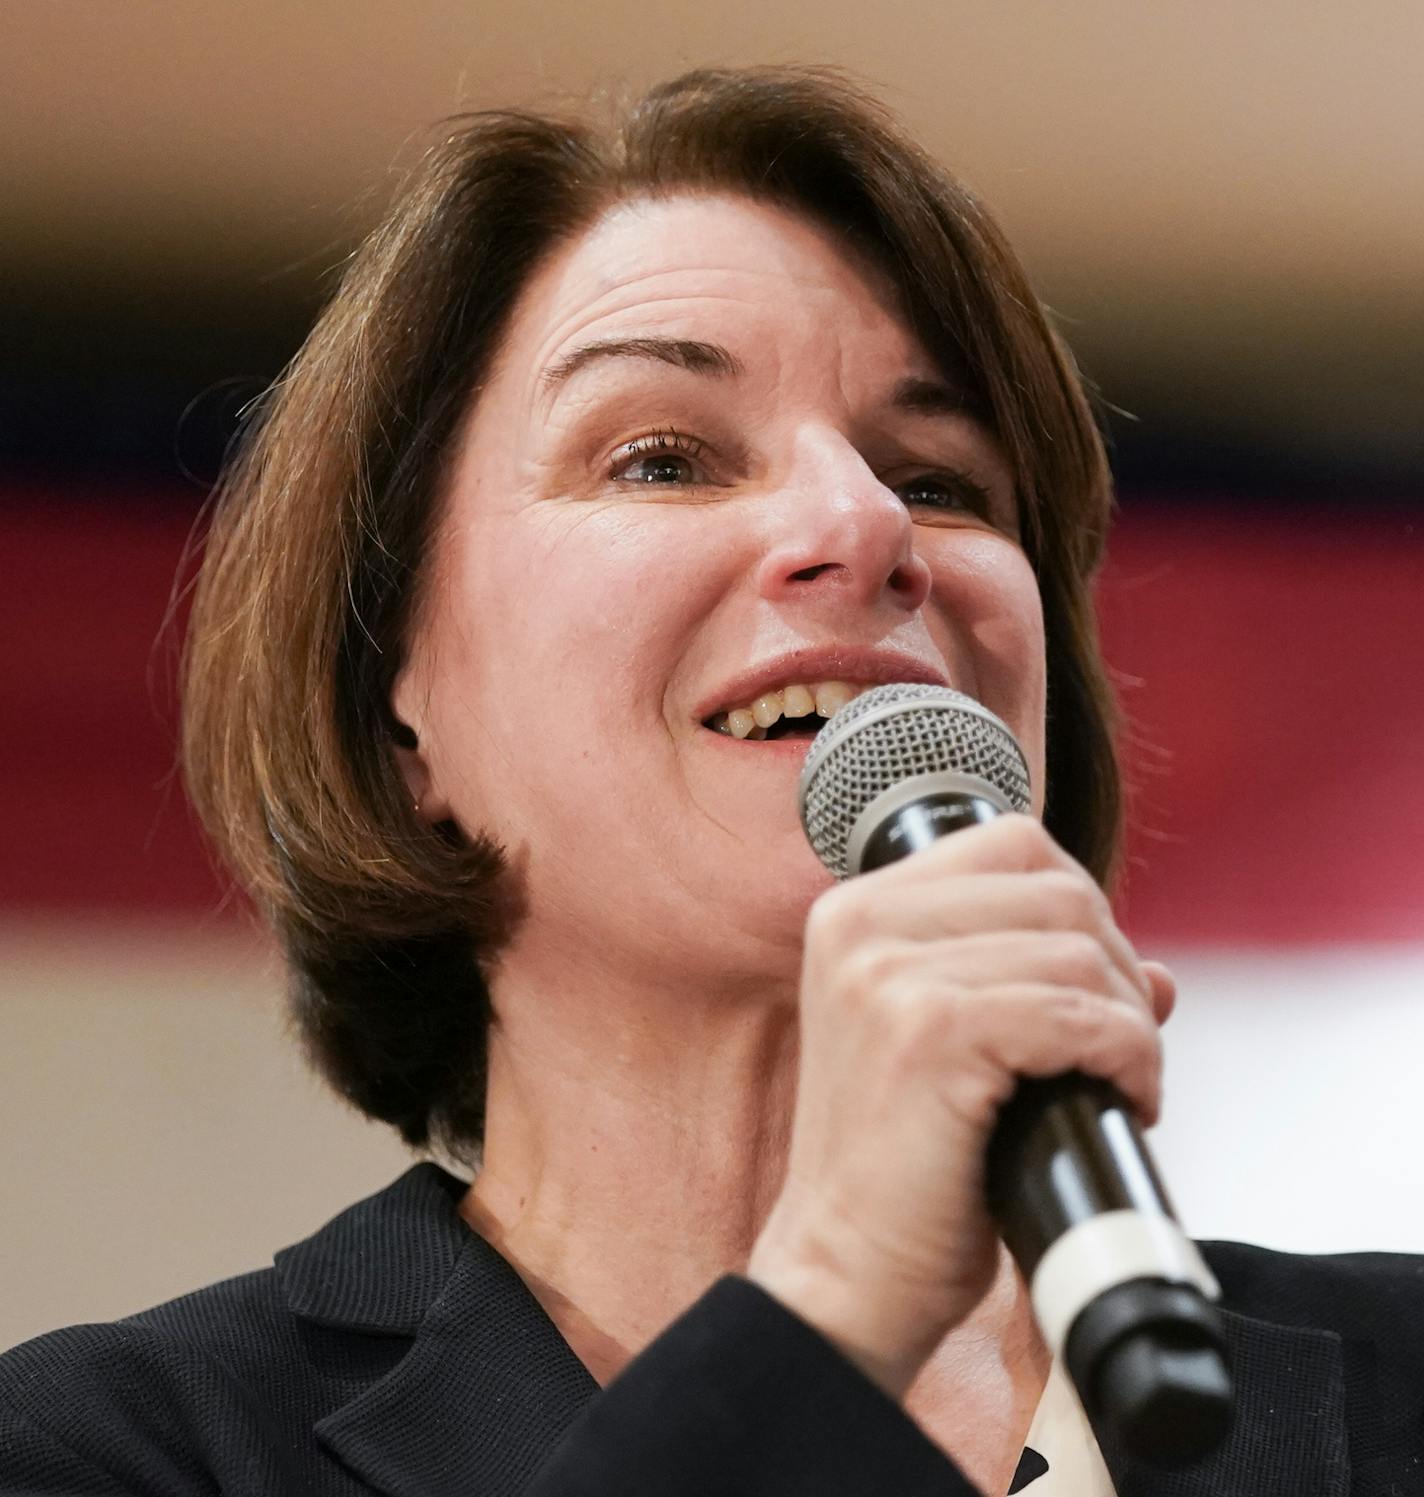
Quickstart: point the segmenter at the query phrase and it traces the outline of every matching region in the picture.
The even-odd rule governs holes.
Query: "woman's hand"
[[[1076,1069],[1112,1081],[1150,1126],[1158,1115],[1161,1062],[1158,1028],[1174,1002],[1174,983],[1164,967],[1138,961],[1094,880],[1030,817],[1014,815],[950,836],[912,857],[834,888],[817,900],[808,922],[802,977],[800,1070],[787,1177],[751,1255],[747,1274],[826,1335],[897,1399],[945,1334],[966,1317],[988,1290],[997,1269],[999,1238],[984,1203],[983,1156],[999,1109],[1021,1076],[1044,1077]]]

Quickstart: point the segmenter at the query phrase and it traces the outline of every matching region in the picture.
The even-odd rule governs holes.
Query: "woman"
[[[1080,384],[1001,239],[975,203],[844,84],[814,71],[695,73],[657,90],[604,135],[507,113],[460,122],[356,261],[230,475],[209,542],[188,661],[186,746],[191,790],[220,846],[287,943],[299,1022],[317,1063],[359,1108],[479,1164],[471,1186],[426,1163],[259,1272],[122,1322],[48,1336],[3,1358],[3,1490],[31,1492],[895,1493],[1113,1490],[1089,1431],[1054,1413],[1050,1358],[981,1202],[982,1148],[1015,1077],[1081,1069],[1113,1080],[1150,1123],[1172,978],[1131,950],[1102,896],[1118,840],[1117,783],[1089,593],[1109,514],[1109,478]],[[1225,1450],[1171,1484],[1108,1450],[1118,1492],[1419,1491],[1421,1267],[1406,1259],[1302,1260],[1220,1246],[1242,1407]],[[946,681],[982,700],[1013,728],[1032,767],[1036,817],[1007,817],[836,889],[804,844],[793,800],[809,727],[868,683]]]

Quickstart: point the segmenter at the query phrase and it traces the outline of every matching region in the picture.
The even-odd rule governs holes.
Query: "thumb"
[[[1175,1008],[1177,996],[1177,983],[1171,971],[1162,963],[1144,959],[1140,964],[1149,981],[1151,1006],[1158,1026],[1164,1025]]]

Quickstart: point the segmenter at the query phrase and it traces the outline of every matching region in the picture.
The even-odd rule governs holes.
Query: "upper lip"
[[[695,713],[699,724],[720,713],[747,705],[761,695],[793,683],[813,683],[832,680],[865,685],[899,682],[950,686],[944,668],[925,660],[905,653],[865,647],[825,646],[802,648],[759,664],[718,688],[708,696]]]

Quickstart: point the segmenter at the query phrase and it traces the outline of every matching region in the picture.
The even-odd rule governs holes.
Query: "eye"
[[[668,429],[637,438],[620,447],[610,470],[610,478],[620,483],[655,486],[690,486],[710,481],[699,459],[705,446],[699,439]]]
[[[919,475],[895,486],[895,491],[908,507],[922,507],[945,511],[966,511],[988,519],[992,497],[987,488],[965,474],[940,472]]]

